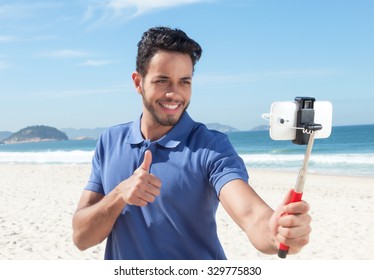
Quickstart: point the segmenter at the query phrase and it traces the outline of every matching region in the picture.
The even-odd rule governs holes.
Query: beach
[[[0,164],[0,260],[102,260],[106,242],[82,252],[73,245],[71,220],[83,188],[86,184],[91,168],[90,164],[17,164]],[[367,177],[308,174],[303,197],[311,206],[312,230],[310,243],[298,254],[287,256],[293,260],[374,260],[374,177]],[[217,215],[217,221],[220,238],[228,259],[235,260],[255,259],[259,260],[278,259],[275,255],[265,255],[257,252],[240,229],[220,206]],[[259,169],[249,170],[250,176],[249,183],[273,209],[281,202],[289,187],[293,189],[297,176],[297,172],[293,172]]]

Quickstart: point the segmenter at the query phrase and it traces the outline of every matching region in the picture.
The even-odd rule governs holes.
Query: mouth
[[[170,110],[174,110],[178,108],[179,104],[168,104],[160,103],[161,106],[165,108]]]
[[[178,103],[172,102],[173,103],[167,102],[159,102],[159,105],[164,109],[170,112],[174,112],[179,109],[178,108],[183,104],[179,102]]]

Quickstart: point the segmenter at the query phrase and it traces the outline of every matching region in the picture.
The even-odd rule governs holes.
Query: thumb
[[[150,171],[150,167],[152,162],[152,152],[148,150],[147,150],[144,155],[144,158],[142,163],[140,167],[141,168],[146,171],[148,172]]]
[[[289,203],[290,203],[292,197],[293,189],[289,189],[289,190],[285,196],[281,204],[283,206]]]
[[[277,235],[278,231],[278,222],[279,218],[285,214],[287,214],[282,211],[284,206],[284,205],[288,204],[288,203],[291,199],[292,193],[292,189],[290,189],[287,193],[283,199],[282,203],[279,204],[279,205],[274,212],[269,222],[271,230],[275,236]]]
[[[277,207],[276,211],[279,216],[286,214],[282,212],[283,207],[288,204],[291,200],[293,190],[291,188],[284,197],[282,203]]]

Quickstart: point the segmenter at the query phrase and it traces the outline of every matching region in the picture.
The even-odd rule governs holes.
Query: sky
[[[144,31],[151,27],[163,25],[182,29],[203,47],[203,55],[195,67],[191,104],[188,111],[194,120],[204,123],[219,123],[232,126],[241,130],[249,130],[255,126],[268,124],[260,116],[270,111],[271,103],[278,101],[293,101],[296,96],[310,96],[322,101],[330,101],[333,105],[333,125],[374,124],[374,0],[364,0],[167,0],[0,0],[0,131],[17,131],[29,125],[46,125],[60,128],[85,128],[106,127],[131,121],[141,115],[141,97],[134,89],[130,75],[135,69],[136,46]]]

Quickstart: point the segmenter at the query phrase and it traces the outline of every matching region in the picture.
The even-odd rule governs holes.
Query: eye
[[[191,81],[189,80],[182,80],[181,83],[183,86],[187,86],[191,85]]]

